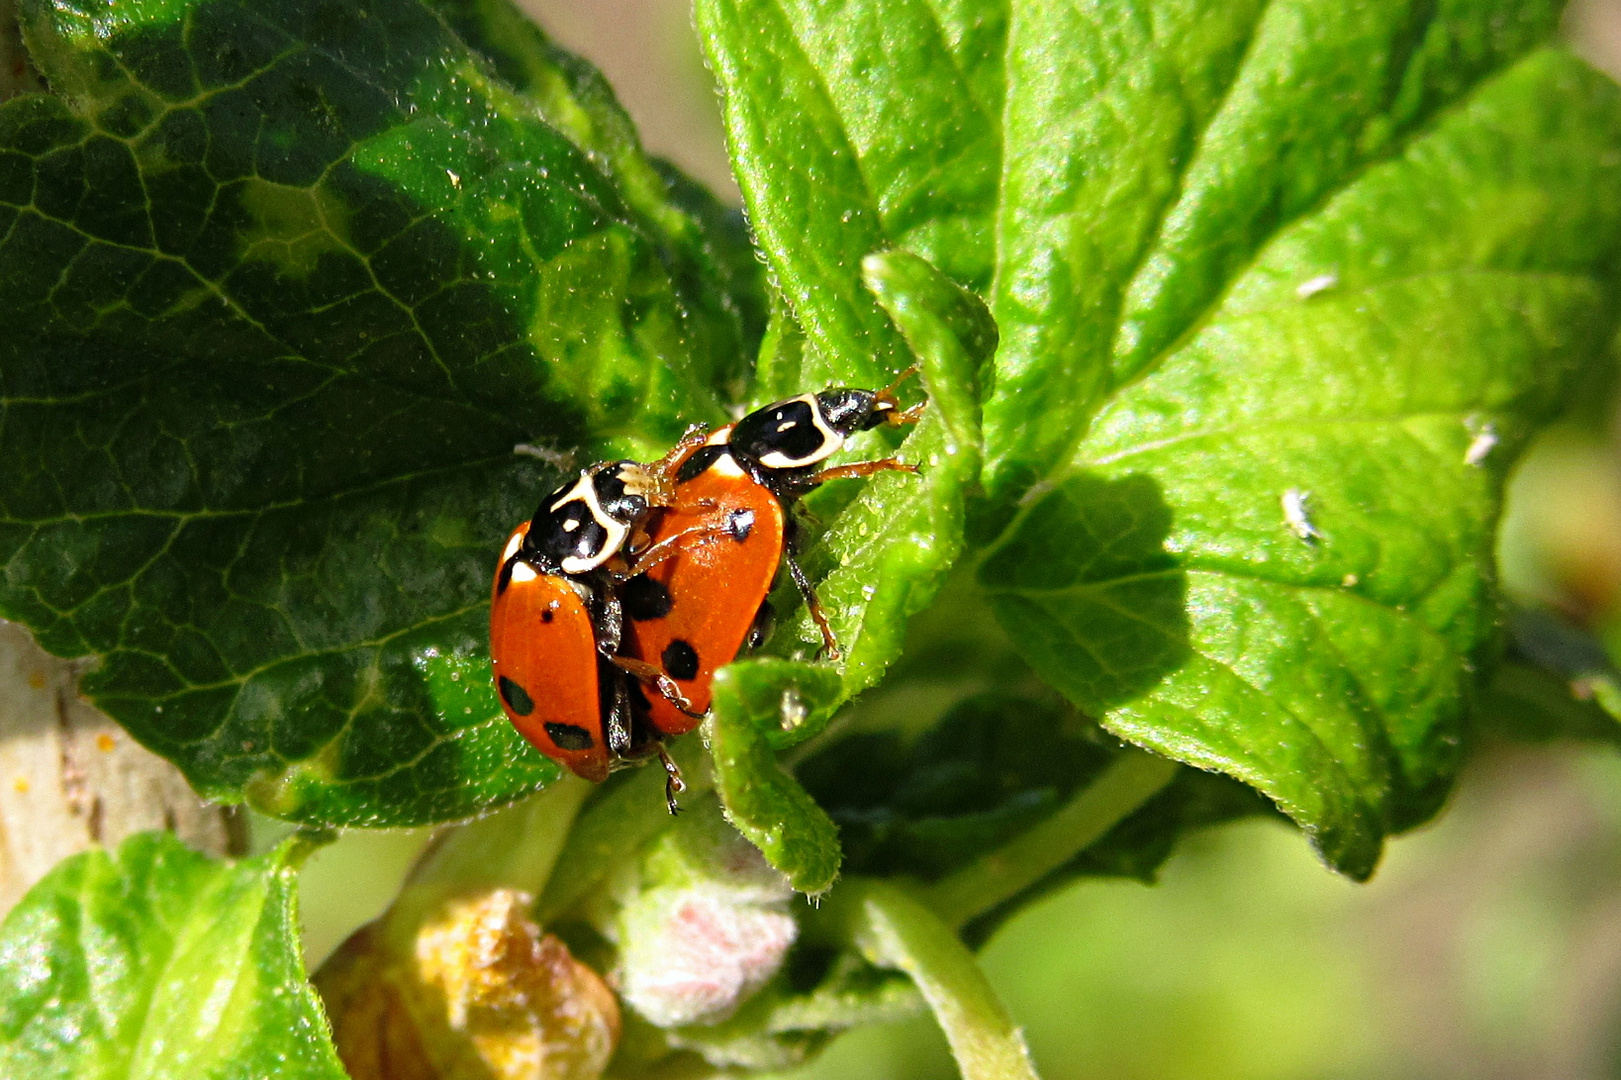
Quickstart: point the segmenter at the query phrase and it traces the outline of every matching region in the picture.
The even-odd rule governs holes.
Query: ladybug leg
[[[677,710],[690,717],[701,718],[707,714],[691,711],[691,701],[681,693],[674,680],[654,664],[628,657],[614,655],[608,657],[612,663],[644,684],[652,687]]]
[[[628,691],[623,676],[614,680],[615,685],[613,703],[605,718],[605,736],[610,758],[622,758],[630,755],[632,747],[631,721]]]
[[[808,479],[807,484],[814,486],[832,480],[856,477],[865,477],[881,471],[901,471],[915,474],[920,471],[917,465],[901,462],[897,459],[887,458],[878,460],[848,464],[823,470],[813,475]]]
[[[675,478],[681,464],[691,451],[702,445],[709,437],[704,427],[696,425],[688,428],[682,437],[663,457],[648,466],[648,471],[658,479],[660,500],[657,505],[671,505],[674,501]]]
[[[658,747],[658,756],[667,776],[666,783],[666,799],[669,812],[673,817],[681,811],[676,799],[676,795],[685,791],[687,787],[679,769],[661,742]]]
[[[757,611],[745,641],[745,647],[751,651],[757,648],[767,640],[775,626],[775,612],[769,600],[764,600]]]
[[[678,553],[682,545],[692,540],[726,535],[730,529],[725,523],[692,526],[662,540],[638,553],[635,560],[625,573],[625,578],[634,577],[647,572]]]
[[[620,648],[623,632],[624,620],[623,605],[616,589],[606,587],[603,591],[601,607],[593,619],[593,629],[599,651],[611,661]]]
[[[890,384],[876,394],[875,398],[880,401],[886,401],[892,403],[896,402],[896,391],[902,383],[920,372],[920,365],[914,364],[899,373]]]
[[[823,638],[823,644],[818,654],[834,662],[842,657],[837,642],[825,613],[818,600],[814,588],[797,561],[789,554],[784,553],[784,561],[789,569],[791,577],[805,600],[807,607]]]
[[[893,411],[886,414],[884,418],[884,423],[889,426],[901,426],[918,422],[926,411],[928,402],[924,401],[906,409]]]

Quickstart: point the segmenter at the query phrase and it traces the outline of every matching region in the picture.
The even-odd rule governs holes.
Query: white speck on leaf
[[[1315,276],[1303,282],[1296,287],[1296,296],[1304,300],[1336,286],[1339,280],[1336,275],[1329,273]]]
[[[1464,463],[1469,466],[1478,467],[1483,464],[1499,441],[1493,425],[1488,422],[1476,432],[1464,455]]]
[[[1290,488],[1281,496],[1281,504],[1285,520],[1291,531],[1301,540],[1308,543],[1313,543],[1322,538],[1322,533],[1311,523],[1307,507],[1308,493],[1296,488]]]

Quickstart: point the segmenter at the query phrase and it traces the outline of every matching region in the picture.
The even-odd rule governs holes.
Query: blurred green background
[[[1105,1077],[1121,1080],[1311,1080],[1354,1077],[1573,1080],[1621,1076],[1621,760],[1610,748],[1529,746],[1482,744],[1446,813],[1428,829],[1395,842],[1374,881],[1357,887],[1323,870],[1302,838],[1277,822],[1249,821],[1188,838],[1152,888],[1125,882],[1082,882],[1033,906],[1001,928],[982,954],[990,978],[1021,1025],[1046,1080]],[[1501,545],[1503,583],[1516,602],[1547,608],[1621,643],[1621,414],[1609,389],[1585,394],[1583,412],[1541,438],[1514,480]],[[687,0],[522,0],[551,33],[603,67],[655,153],[671,158],[733,201],[714,95],[691,31]],[[424,839],[420,833],[359,833],[317,854],[305,871],[303,906],[312,967],[351,930],[380,911]],[[848,1033],[793,1079],[955,1077],[956,1073],[932,1019],[922,1018]],[[1582,0],[1569,13],[1566,32],[1590,60],[1621,74],[1621,0]],[[266,824],[255,832],[260,845],[279,830]]]

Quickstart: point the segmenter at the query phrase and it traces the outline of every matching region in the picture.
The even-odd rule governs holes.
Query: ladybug
[[[825,481],[893,470],[916,472],[917,467],[891,458],[823,468],[822,464],[856,432],[917,421],[925,405],[901,409],[892,386],[882,391],[836,388],[777,401],[715,431],[679,462],[672,503],[650,516],[649,533],[653,546],[669,545],[674,551],[626,581],[620,592],[626,623],[624,649],[632,657],[654,665],[671,678],[688,705],[674,708],[668,694],[650,700],[631,687],[636,706],[660,734],[674,736],[689,731],[709,708],[713,672],[765,637],[771,612],[766,599],[781,564],[785,564],[821,632],[825,655],[838,659],[837,643],[809,580],[793,556],[793,503]]]
[[[680,716],[689,706],[666,675],[645,663],[619,655],[623,622],[617,586],[674,548],[650,549],[641,525],[654,507],[668,503],[675,462],[695,444],[689,437],[653,468],[630,461],[598,463],[544,497],[533,518],[513,531],[504,547],[492,587],[490,646],[496,687],[505,714],[532,745],[583,778],[601,782],[616,766],[658,754],[667,772],[667,799],[674,812],[674,795],[685,786],[654,731],[630,712],[628,683],[644,680],[657,689],[660,700]],[[633,548],[642,552],[633,565],[623,556]]]

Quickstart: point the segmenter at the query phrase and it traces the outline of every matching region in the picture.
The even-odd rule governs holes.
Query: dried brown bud
[[[596,1080],[604,1070],[619,1038],[620,1016],[615,997],[594,971],[575,960],[561,941],[542,932],[526,915],[532,898],[512,889],[497,889],[477,897],[452,901],[420,927],[411,942],[390,947],[381,920],[355,933],[322,968],[315,980],[326,1002],[340,1056],[354,1080]]]

